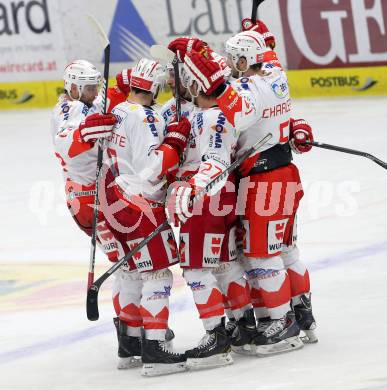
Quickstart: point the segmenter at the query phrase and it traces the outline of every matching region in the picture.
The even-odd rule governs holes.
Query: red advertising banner
[[[387,0],[279,0],[280,6],[288,68],[295,69],[332,68],[342,67],[379,66],[387,64]]]

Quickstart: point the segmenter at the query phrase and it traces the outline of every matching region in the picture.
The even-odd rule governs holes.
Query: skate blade
[[[319,342],[316,334],[314,331],[315,330],[302,330],[302,331],[304,334],[305,335],[301,337],[302,342],[305,344],[311,344]]]
[[[117,369],[127,369],[141,367],[142,363],[141,357],[139,356],[131,356],[133,357],[123,358],[119,358],[118,364],[117,365]]]
[[[141,375],[149,377],[164,375],[186,371],[187,367],[186,362],[181,362],[179,363],[166,364],[158,363],[147,363],[143,364]]]
[[[251,344],[246,344],[242,346],[231,346],[232,351],[235,353],[243,355],[251,356],[255,356],[256,354],[256,346]]]
[[[271,356],[274,355],[292,351],[303,348],[304,345],[302,341],[299,336],[294,336],[275,344],[267,345],[256,345],[256,356],[261,357]]]
[[[233,360],[230,353],[220,354],[211,356],[206,358],[187,358],[187,365],[188,369],[193,370],[205,369],[210,368],[219,367],[228,365],[233,364]]]

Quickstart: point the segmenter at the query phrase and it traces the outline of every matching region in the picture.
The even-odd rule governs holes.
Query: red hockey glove
[[[170,123],[167,127],[167,133],[164,139],[163,143],[168,144],[176,149],[180,155],[184,150],[186,146],[188,141],[191,128],[191,125],[187,118],[183,117],[179,122],[174,122]]]
[[[312,145],[302,145],[306,141],[314,141],[312,130],[311,126],[303,119],[291,119],[290,124],[290,139],[289,143],[291,148],[294,152],[298,154],[307,152],[312,149]]]
[[[131,70],[132,69],[125,69],[116,75],[117,88],[118,87],[125,95],[129,95],[130,91]]]
[[[117,122],[116,117],[112,114],[104,114],[96,113],[84,118],[86,119],[80,123],[79,129],[80,135],[83,142],[93,142],[100,138],[104,138],[110,136],[112,132],[114,126]]]
[[[194,37],[182,37],[172,40],[168,46],[168,48],[176,54],[180,62],[183,62],[185,55],[193,50],[197,52],[207,58],[209,58],[212,51],[208,46],[206,42]]]
[[[210,95],[220,86],[225,83],[224,71],[219,63],[215,61],[207,59],[198,53],[193,51],[191,53],[187,53],[184,60],[185,64],[184,66],[193,77],[198,84],[200,88],[206,95]]]
[[[192,208],[190,205],[191,200],[194,195],[193,188],[187,183],[174,183],[172,186],[172,190],[168,196],[166,201],[168,218],[170,223],[171,224],[177,227],[182,223],[185,223],[192,215]]]
[[[265,39],[266,46],[272,48],[270,49],[274,49],[276,45],[274,36],[269,30],[263,21],[259,20],[257,20],[255,24],[253,23],[251,19],[247,18],[242,20],[242,31],[251,31],[249,30],[255,31],[263,35],[264,41]]]

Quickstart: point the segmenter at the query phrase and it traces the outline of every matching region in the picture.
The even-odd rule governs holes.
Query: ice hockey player
[[[175,168],[186,145],[191,127],[187,119],[169,125],[164,137],[165,125],[163,117],[152,107],[159,91],[165,83],[167,76],[166,70],[158,62],[142,58],[133,69],[131,77],[131,92],[127,101],[115,107],[112,111],[118,121],[108,142],[109,169],[103,181],[106,199],[100,199],[110,228],[127,253],[151,233],[159,225],[166,221],[164,206],[166,191],[164,178],[169,169]],[[131,297],[131,311],[127,318],[129,337],[139,338],[143,326],[142,350],[143,375],[150,376],[166,374],[186,370],[186,359],[184,354],[174,353],[167,344],[165,338],[169,315],[169,297],[174,277],[168,267],[178,262],[176,245],[172,230],[169,226],[131,258],[127,275],[127,291]]]
[[[317,342],[317,337],[315,333],[316,323],[312,312],[309,274],[306,266],[300,259],[299,251],[294,241],[293,245],[285,247],[282,253],[282,257],[289,276],[292,293],[292,305],[295,312],[297,321],[305,337],[302,338],[304,342],[310,343]],[[257,20],[255,24],[249,19],[242,20],[242,31],[255,31],[261,34],[265,41],[266,47],[270,49],[263,54],[264,58],[263,68],[269,70],[274,66],[282,69],[276,53],[274,51],[276,44],[275,38],[263,21]],[[313,141],[313,135],[309,124],[304,119],[291,119],[290,139],[289,143],[293,152],[299,154],[311,151],[311,147],[302,143],[308,141]],[[268,318],[265,314],[264,308],[262,308],[258,318]],[[292,236],[296,237],[296,230]],[[264,327],[265,321],[261,321]],[[259,310],[255,310],[257,315]]]
[[[231,164],[238,135],[237,131],[227,120],[216,104],[216,97],[219,93],[218,87],[224,89],[225,80],[224,71],[218,63],[201,55],[194,50],[184,56],[184,70],[187,76],[187,87],[194,103],[198,108],[190,119],[192,124],[190,140],[183,163],[179,168],[168,203],[169,215],[175,214],[181,223],[179,252],[180,256],[180,265],[184,271],[183,275],[193,294],[194,300],[205,329],[206,334],[197,347],[186,351],[187,365],[193,368],[206,368],[231,364],[230,347],[230,340],[227,334],[224,321],[224,309],[222,293],[231,301],[234,315],[240,319],[248,309],[253,314],[243,269],[236,260],[235,239],[235,211],[236,195],[233,175],[226,179],[201,202],[190,208],[189,203],[196,192],[205,186]],[[208,79],[212,79],[210,89]]]
[[[226,59],[212,50],[207,44],[198,38],[194,37],[179,37],[169,43],[168,48],[177,54],[180,60],[184,59],[186,53],[192,51],[196,51],[207,59],[215,61],[219,66],[223,73],[225,79],[228,80],[231,74],[231,68],[227,66]],[[228,318],[234,320],[227,322],[226,326],[227,334],[231,336],[236,326],[233,310],[236,311],[236,316],[239,318],[243,317],[242,321],[245,321],[245,318],[253,316],[252,311],[248,311],[249,307],[245,307],[245,313],[238,308],[239,302],[236,296],[238,287],[235,289],[231,279],[228,287],[225,283],[221,284],[225,309]],[[180,76],[181,84],[180,91],[185,101],[191,102],[192,97],[188,90],[188,85],[192,80],[185,70],[185,66],[180,65]],[[195,162],[196,145],[195,134],[191,132],[188,148],[186,150],[186,156],[183,161],[191,161],[190,152],[193,152]],[[222,278],[226,271],[224,270],[234,266],[222,263],[221,267],[214,268],[213,274],[218,278]],[[170,105],[174,109],[174,100],[170,100],[173,102],[163,106],[164,119],[168,120],[175,111],[169,109]],[[193,110],[198,110],[193,103],[188,103],[182,111],[182,114],[188,117]],[[232,291],[230,295],[234,295],[233,302],[228,302],[227,293],[228,290]],[[234,235],[234,228],[226,235],[225,243],[228,239],[228,235]],[[181,169],[180,172],[186,171],[186,176],[190,175],[190,170],[187,171],[187,163],[185,169]],[[171,84],[173,85],[174,81],[172,79]],[[235,240],[231,238],[231,243]],[[222,247],[226,249],[227,245]],[[221,253],[221,259],[224,257]],[[194,164],[198,164],[198,160]]]
[[[233,70],[235,76],[242,76],[227,89],[217,101],[229,121],[242,131],[238,141],[237,153],[242,153],[256,141],[268,133],[272,133],[273,137],[258,154],[243,163],[240,170],[243,178],[240,184],[240,194],[244,192],[246,205],[242,223],[245,231],[244,250],[244,263],[252,290],[252,299],[257,291],[270,315],[271,321],[264,331],[254,339],[256,354],[265,355],[301,348],[303,345],[299,337],[300,330],[290,306],[291,292],[289,277],[282,259],[283,245],[291,246],[297,208],[303,193],[297,168],[291,162],[292,158],[289,144],[291,103],[286,76],[281,70],[273,68],[270,72],[261,71],[266,46],[262,35],[253,31],[239,33],[228,40],[226,46],[229,63]],[[305,274],[305,284],[310,281]]]
[[[76,223],[87,235],[91,236],[93,217],[93,209],[95,194],[95,182],[97,162],[97,139],[106,137],[110,135],[116,120],[112,114],[102,115],[102,96],[98,93],[102,80],[102,76],[95,66],[84,60],[76,60],[67,66],[64,73],[65,93],[59,97],[58,103],[54,109],[52,119],[52,133],[55,150],[55,154],[60,160],[63,170],[67,200],[67,205]],[[117,317],[113,320],[117,329],[118,343],[118,368],[127,368],[138,365],[141,352],[139,340],[135,342],[127,337],[125,320],[128,308],[127,297],[125,290],[125,273],[122,269],[115,274],[113,286],[113,302]],[[99,244],[110,260],[114,262],[123,255],[122,249],[107,226],[103,213],[99,210],[97,229],[97,236]],[[130,69],[125,69],[116,76],[117,85],[108,90],[109,109],[126,99],[129,93]]]

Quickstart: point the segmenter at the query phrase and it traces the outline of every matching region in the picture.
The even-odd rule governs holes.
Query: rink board
[[[293,98],[313,98],[337,96],[370,96],[383,95],[387,94],[387,67],[381,67],[344,68],[326,69],[298,70],[290,70],[287,72]],[[15,109],[40,108],[52,107],[56,104],[58,96],[63,92],[63,81],[42,81],[11,83],[0,83],[0,110]],[[161,104],[171,97],[169,92],[165,92],[160,95],[158,100]],[[110,85],[114,85],[116,80],[112,79]]]

